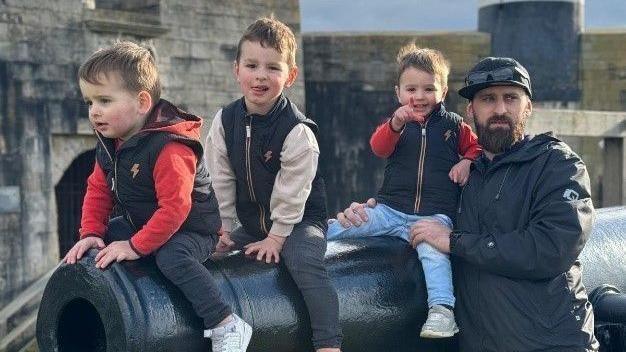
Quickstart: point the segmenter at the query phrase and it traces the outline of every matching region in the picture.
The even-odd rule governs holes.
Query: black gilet
[[[442,104],[439,109],[434,110],[423,125],[417,122],[407,123],[394,151],[387,160],[387,164],[385,168],[384,181],[377,195],[377,201],[406,214],[428,215],[439,214],[444,214],[454,220],[456,211],[460,187],[449,179],[448,174],[453,166],[460,161],[459,149],[461,116],[447,111]]]
[[[267,235],[271,229],[272,223],[270,219],[270,201],[276,176],[281,167],[280,157],[284,142],[287,136],[296,125],[304,123],[317,134],[317,125],[311,120],[306,118],[288,98],[281,96],[268,114],[264,115],[247,114],[243,98],[235,101],[222,109],[222,122],[225,133],[225,140],[228,156],[236,177],[236,209],[238,218],[246,232],[258,236]],[[325,184],[318,170],[312,184],[311,192],[306,202],[302,221],[306,221],[325,229],[327,216]],[[249,128],[249,139],[246,135]]]
[[[174,141],[185,144],[193,150],[197,158],[196,172],[192,194],[192,205],[189,215],[179,229],[207,235],[216,234],[221,226],[217,201],[212,188],[209,173],[203,158],[203,148],[199,141],[188,137],[168,132],[161,132],[144,130],[131,137],[116,150],[114,139],[105,138],[99,135],[99,141],[96,148],[96,159],[106,176],[108,186],[112,191],[115,203],[114,215],[122,215],[132,224],[136,231],[140,230],[154,214],[158,207],[153,171],[160,152],[167,143]],[[159,110],[170,110],[181,111],[174,107],[167,106]],[[161,100],[158,104],[170,104],[166,101]]]

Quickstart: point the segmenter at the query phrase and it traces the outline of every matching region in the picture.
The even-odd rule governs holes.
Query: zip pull
[[[111,191],[114,192],[115,192],[115,178],[112,178],[112,182]]]
[[[423,137],[426,136],[426,129],[424,126],[421,131],[421,134]]]
[[[246,125],[246,138],[251,138],[251,127],[250,125]]]

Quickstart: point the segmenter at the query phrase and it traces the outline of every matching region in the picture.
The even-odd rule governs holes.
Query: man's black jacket
[[[451,237],[451,246],[457,303],[456,314],[460,329],[460,351],[583,351],[596,350],[599,346],[593,334],[593,313],[581,279],[581,265],[577,259],[589,236],[594,218],[594,210],[589,192],[589,178],[584,163],[566,144],[548,134],[543,134],[521,142],[521,146],[491,161],[482,155],[473,165],[468,184],[462,191],[456,229],[462,233]]]

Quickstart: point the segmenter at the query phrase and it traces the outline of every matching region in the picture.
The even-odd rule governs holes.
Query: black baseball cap
[[[465,79],[465,86],[458,91],[459,95],[471,101],[477,92],[490,86],[507,85],[519,86],[527,92],[528,96],[532,98],[532,93],[530,77],[527,70],[515,59],[504,57],[486,57],[478,62],[470,71]]]

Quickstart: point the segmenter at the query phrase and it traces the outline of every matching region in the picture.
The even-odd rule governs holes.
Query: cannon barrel
[[[598,209],[592,235],[580,257],[584,270],[583,281],[588,289],[590,301],[594,308],[595,320],[606,323],[626,323],[626,295],[622,293],[626,288],[626,207],[615,207]]]
[[[115,264],[105,270],[96,269],[93,260],[96,252],[92,251],[76,265],[63,265],[53,274],[43,295],[37,323],[37,339],[41,352],[57,351],[207,351],[210,342],[202,337],[202,324],[180,292],[159,273],[151,259]],[[419,339],[419,329],[427,315],[426,292],[421,265],[414,251],[402,240],[391,238],[370,238],[365,239],[329,242],[326,257],[326,265],[333,284],[337,290],[340,304],[340,321],[344,335],[343,351],[454,351],[458,350],[455,339]],[[251,323],[254,331],[248,351],[302,352],[311,350],[308,314],[302,298],[293,281],[283,266],[258,262],[238,252],[219,260],[207,261],[205,265],[217,282],[224,298],[243,319]],[[626,207],[598,210],[593,232],[580,258],[584,267],[584,282],[589,291],[607,283],[619,290],[626,288],[625,240],[626,232]],[[601,298],[603,312],[626,312],[625,301],[616,293],[606,293]]]
[[[96,269],[93,262],[96,251],[92,251],[76,265],[62,265],[52,276],[44,292],[37,322],[37,338],[41,352],[54,351],[208,351],[209,341],[202,337],[202,324],[180,292],[163,277],[150,259],[116,264],[105,270]],[[402,240],[389,238],[329,243],[325,261],[333,284],[338,292],[340,304],[340,319],[344,335],[344,351],[444,351],[455,350],[453,341],[419,339],[419,329],[427,316],[426,293],[421,265],[413,250]],[[205,264],[217,282],[225,300],[231,304],[235,312],[252,325],[254,330],[248,351],[302,352],[311,350],[308,312],[300,294],[284,266],[262,263],[238,253]]]
[[[579,258],[583,265],[583,282],[587,288],[588,293],[597,287],[607,284],[615,287],[622,292],[626,292],[626,207],[599,208],[597,211],[592,233],[586,245]]]

